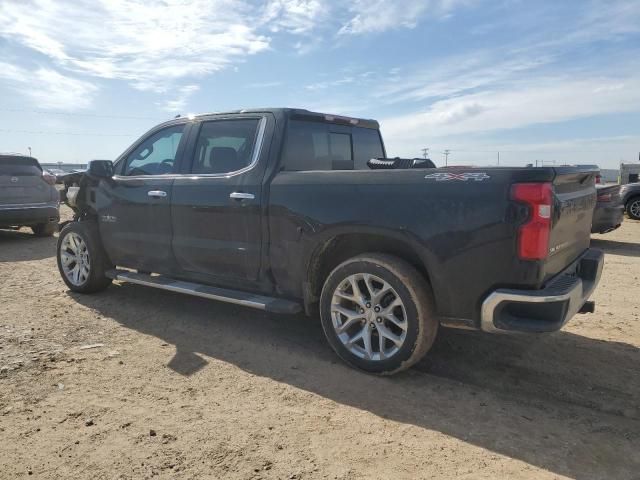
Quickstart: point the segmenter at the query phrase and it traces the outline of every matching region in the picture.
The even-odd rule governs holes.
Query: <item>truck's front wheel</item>
[[[91,293],[103,290],[113,281],[106,276],[105,272],[110,266],[107,256],[102,247],[99,237],[97,226],[94,222],[71,222],[64,227],[60,233],[57,245],[57,263],[62,278],[70,290],[80,293]]]
[[[330,344],[339,356],[348,363],[367,372],[389,375],[407,369],[421,359],[432,345],[439,325],[435,314],[430,286],[416,269],[406,262],[393,256],[381,254],[364,254],[346,261],[333,270],[326,281],[321,294],[320,311],[323,329]]]

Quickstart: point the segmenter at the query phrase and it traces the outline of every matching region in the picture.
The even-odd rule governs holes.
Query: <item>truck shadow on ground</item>
[[[57,237],[37,237],[27,229],[15,230],[6,230],[0,229],[0,262],[17,262],[39,260],[55,256]]]
[[[636,257],[640,257],[640,244],[636,243],[624,242],[602,239],[591,239],[591,246],[594,248],[600,249],[607,253],[618,255]]]
[[[326,344],[318,320],[301,316],[276,316],[239,307],[126,284],[115,285],[96,297],[70,294],[79,302],[133,330],[156,337],[176,347],[175,357],[167,359],[167,365],[180,375],[190,375],[208,366],[211,359],[227,362],[253,374],[274,379],[342,404],[368,411],[378,416],[446,434],[478,446],[572,478],[631,478],[640,470],[640,460],[637,455],[640,427],[637,400],[640,396],[640,359],[638,348],[623,343],[600,341],[565,332],[539,337],[511,337],[441,330],[438,341],[426,359],[409,372],[388,379],[366,375],[343,365]]]

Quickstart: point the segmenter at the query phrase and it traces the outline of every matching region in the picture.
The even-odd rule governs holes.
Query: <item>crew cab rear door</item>
[[[265,139],[270,138],[274,119],[269,115],[253,114],[207,117],[194,124],[185,164],[186,170],[174,181],[173,188],[171,214],[173,230],[172,248],[179,268],[187,277],[198,278],[219,284],[247,287],[247,282],[257,282],[261,265],[263,234],[263,184],[268,146]]]
[[[116,163],[116,175],[108,182],[101,182],[96,191],[96,205],[102,242],[112,262],[117,265],[163,273],[172,271],[174,264],[171,248],[171,191],[187,136],[189,125],[184,123],[169,124],[153,130],[130,148]]]

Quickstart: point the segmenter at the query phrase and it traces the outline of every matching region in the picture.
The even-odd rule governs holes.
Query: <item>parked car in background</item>
[[[620,195],[621,186],[616,184],[607,186],[603,185],[597,185],[597,202],[594,210],[592,224],[592,233],[607,233],[616,229],[620,226],[623,221],[625,208],[622,202],[622,198]]]
[[[622,200],[622,202],[629,217],[635,220],[640,220],[640,183],[631,183],[629,184],[622,185],[620,193]]]
[[[59,194],[54,185],[56,181],[55,176],[43,170],[38,161],[31,157],[12,154],[8,155],[0,155],[0,228],[16,228],[24,226],[30,226],[36,236],[52,236],[57,230],[59,219]]]
[[[377,122],[291,109],[242,110],[175,119],[152,129],[114,161],[92,161],[87,172],[67,181],[66,198],[76,215],[60,232],[57,253],[58,268],[65,283],[73,292],[90,293],[105,289],[114,279],[279,313],[318,312],[328,342],[343,361],[369,372],[391,374],[412,366],[430,349],[440,325],[489,332],[550,332],[558,330],[577,313],[593,312],[594,303],[588,300],[601,276],[604,253],[589,247],[591,222],[596,199],[595,177],[598,169],[592,166],[525,168],[432,168],[432,162],[387,158]]]

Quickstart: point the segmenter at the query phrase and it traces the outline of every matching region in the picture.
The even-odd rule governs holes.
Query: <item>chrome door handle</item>
[[[234,192],[230,194],[230,198],[232,199],[243,200],[251,200],[255,199],[255,195],[250,193],[236,192]]]
[[[167,194],[165,191],[155,190],[154,191],[150,191],[148,192],[148,196],[154,198],[163,198],[167,196]]]

